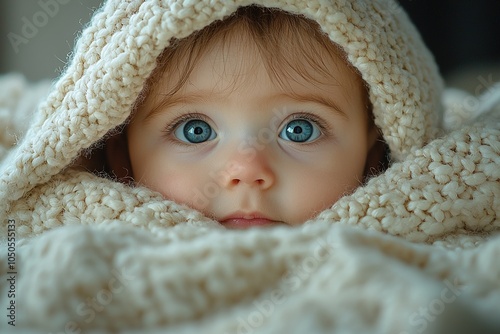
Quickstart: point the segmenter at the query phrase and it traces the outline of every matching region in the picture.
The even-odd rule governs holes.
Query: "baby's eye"
[[[290,141],[302,143],[308,141],[312,141],[318,138],[321,133],[318,126],[307,120],[303,119],[295,119],[295,120],[288,122],[285,126],[280,132],[279,137],[285,140]]]
[[[212,140],[216,138],[216,134],[208,123],[202,120],[197,119],[194,119],[183,122],[175,129],[174,135],[180,140],[185,142],[194,143],[200,143],[204,142],[208,140]]]

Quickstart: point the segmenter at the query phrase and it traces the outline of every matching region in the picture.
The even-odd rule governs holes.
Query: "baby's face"
[[[325,58],[334,78],[322,78],[321,74],[310,71],[314,84],[297,74],[284,89],[269,77],[263,62],[257,53],[234,43],[223,50],[216,46],[201,57],[184,86],[172,96],[165,99],[165,95],[176,83],[176,73],[168,72],[155,86],[133,118],[127,129],[128,146],[133,176],[136,182],[159,192],[167,198],[190,206],[230,228],[241,228],[282,224],[295,225],[300,224],[335,203],[339,198],[355,189],[362,182],[368,149],[372,144],[363,88],[357,75],[339,59]]]

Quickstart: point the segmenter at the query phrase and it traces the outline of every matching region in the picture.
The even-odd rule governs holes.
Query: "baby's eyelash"
[[[175,130],[178,126],[187,121],[195,119],[199,120],[198,119],[208,123],[208,117],[204,115],[199,113],[194,112],[192,113],[183,114],[177,117],[171,122],[167,125],[163,131],[163,132],[166,136],[170,136]]]
[[[322,133],[323,134],[327,134],[331,132],[331,128],[328,124],[327,122],[317,116],[316,115],[305,112],[301,112],[292,115],[290,121],[296,120],[299,119],[305,119],[305,120],[313,122],[318,125]]]

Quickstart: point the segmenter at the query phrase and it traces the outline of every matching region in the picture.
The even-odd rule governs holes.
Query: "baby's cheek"
[[[185,204],[204,213],[210,203],[209,198],[203,194],[202,189],[203,182],[192,175],[194,174],[189,175],[183,174],[180,175],[173,173],[172,174],[161,178],[161,184],[157,190],[166,198],[180,204]]]
[[[292,225],[298,225],[302,224],[310,218],[311,218],[314,213],[323,209],[325,200],[323,192],[318,188],[318,184],[310,181],[314,181],[307,178],[301,178],[300,181],[295,183],[292,188],[285,191],[281,200],[283,201],[282,205],[286,210],[285,214],[287,215],[285,221]]]

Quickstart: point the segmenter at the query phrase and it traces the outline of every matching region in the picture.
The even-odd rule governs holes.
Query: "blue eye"
[[[296,142],[300,143],[317,139],[321,133],[317,126],[307,120],[303,119],[295,119],[297,120],[290,121],[282,130],[279,135],[284,140]]]
[[[215,139],[216,134],[208,123],[202,120],[194,119],[195,120],[190,120],[183,123],[178,126],[174,133],[177,138],[182,141],[192,143],[201,143],[206,141]]]

